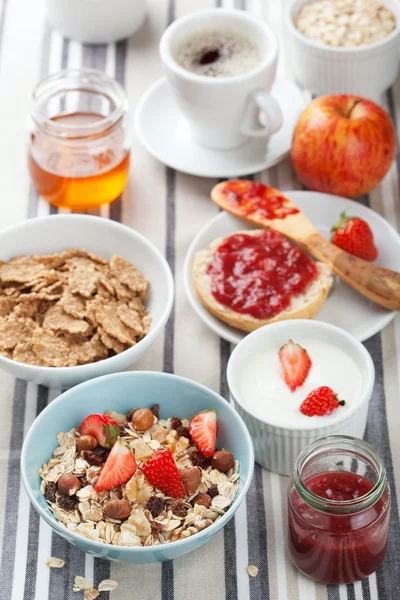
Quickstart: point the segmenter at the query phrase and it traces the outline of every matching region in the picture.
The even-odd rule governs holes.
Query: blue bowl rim
[[[240,427],[249,452],[250,469],[249,474],[233,503],[226,513],[217,521],[205,529],[188,538],[171,543],[176,549],[189,545],[194,537],[200,542],[203,537],[209,536],[212,531],[216,533],[225,526],[241,504],[249,488],[254,472],[254,449],[250,434],[243,420],[234,408],[219,394],[206,386],[188,378],[168,373],[153,371],[134,371],[122,373],[116,373],[98,377],[82,383],[62,393],[43,409],[33,422],[26,436],[22,447],[20,460],[21,476],[24,487],[32,504],[39,514],[50,526],[54,530],[65,538],[65,534],[79,542],[86,541],[93,551],[98,550],[100,554],[105,554],[105,550],[117,550],[125,555],[136,553],[150,554],[159,548],[164,548],[170,545],[141,547],[129,546],[119,546],[101,543],[81,536],[72,531],[68,530],[46,512],[37,502],[28,481],[28,477],[25,467],[27,448],[34,431],[44,418],[47,413],[53,411],[60,405],[72,394],[82,390],[100,381],[111,379],[140,377],[144,375],[150,375],[158,379],[170,379],[185,382],[213,396],[216,401],[226,403],[229,409],[234,415]]]

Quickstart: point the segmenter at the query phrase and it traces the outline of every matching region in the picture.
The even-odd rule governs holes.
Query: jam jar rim
[[[385,467],[380,456],[373,446],[367,442],[359,438],[343,435],[330,435],[319,438],[304,448],[297,458],[295,465],[293,476],[294,487],[301,498],[314,509],[338,515],[342,515],[356,513],[360,512],[374,505],[382,496],[388,484]],[[378,479],[374,486],[364,495],[354,499],[348,500],[332,500],[323,498],[310,490],[303,481],[301,474],[301,470],[307,459],[314,454],[314,452],[330,445],[335,448],[340,441],[347,444],[352,444],[358,447],[359,450],[363,450],[372,457],[377,468]]]
[[[101,136],[112,131],[119,125],[127,110],[127,98],[123,87],[114,79],[105,73],[97,69],[83,67],[81,68],[66,68],[43,78],[37,83],[32,92],[31,117],[39,127],[45,130],[46,134],[66,139],[76,139]],[[99,89],[98,93],[113,101],[115,105],[110,114],[99,119],[92,123],[84,124],[66,124],[47,117],[43,114],[41,102],[48,102],[54,95],[57,87],[64,79],[72,82],[65,90],[70,91],[82,89],[88,91],[97,81],[105,87],[109,87],[109,91]],[[76,82],[72,83],[75,78]]]

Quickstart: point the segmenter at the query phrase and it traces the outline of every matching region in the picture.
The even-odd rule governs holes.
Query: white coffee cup
[[[267,139],[281,127],[282,115],[279,105],[269,92],[275,79],[278,51],[278,43],[275,34],[267,24],[242,10],[216,8],[191,13],[177,20],[166,29],[160,41],[160,54],[167,80],[179,108],[189,125],[193,138],[202,145],[215,149],[230,149],[245,143],[250,137],[263,137]],[[261,60],[254,68],[244,74],[222,77],[211,77],[194,73],[183,68],[174,59],[173,52],[177,43],[192,32],[211,29],[218,30],[219,26],[222,31],[231,30],[237,31],[255,41],[261,50]]]

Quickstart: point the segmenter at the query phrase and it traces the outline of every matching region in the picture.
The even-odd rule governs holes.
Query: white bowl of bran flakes
[[[289,50],[290,64],[295,80],[314,95],[353,94],[379,101],[379,96],[395,82],[400,62],[400,4],[395,0],[293,0],[285,11],[285,27]],[[388,11],[394,16],[394,28],[391,18],[387,19]],[[312,7],[318,3],[322,14]],[[383,9],[382,17],[375,16]]]
[[[170,268],[159,250],[138,232],[116,222],[88,215],[55,215],[26,221],[0,231],[0,367],[15,377],[51,387],[67,388],[92,378],[129,369],[154,342],[163,330],[172,309],[174,293],[174,285]],[[22,294],[18,288],[29,284],[6,281],[1,276],[5,269],[10,276],[10,260],[18,256],[29,257],[34,256],[43,261],[50,272],[36,274],[38,267],[30,258],[21,270],[32,269],[33,281],[23,289],[25,302],[19,302]],[[63,280],[65,265],[55,266],[53,259],[42,256],[60,254],[74,264],[75,280],[72,284],[69,272]],[[11,293],[9,297],[19,300],[18,309],[23,314],[21,326],[10,327],[9,320],[21,319],[14,306],[9,307],[5,292],[7,286]],[[67,315],[62,307],[66,301],[73,303],[72,312],[69,306]],[[33,365],[14,359],[14,355],[29,362],[31,354]],[[108,335],[114,332],[113,327],[118,329],[116,337]],[[81,249],[87,252],[74,251],[67,253],[72,249]],[[38,311],[43,311],[44,317],[38,317]],[[53,285],[50,280],[51,275],[56,281]],[[138,302],[141,308],[133,311]],[[138,291],[132,283],[132,275]],[[101,323],[96,320],[100,313]],[[89,362],[93,356],[95,362]]]

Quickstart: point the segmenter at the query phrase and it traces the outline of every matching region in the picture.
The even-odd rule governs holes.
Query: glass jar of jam
[[[299,570],[313,579],[326,583],[346,583],[361,580],[375,571],[383,561],[387,542],[390,508],[390,492],[383,463],[377,453],[368,443],[356,438],[335,435],[319,439],[311,444],[299,455],[288,490],[288,539],[291,558]]]
[[[129,171],[129,147],[127,141],[127,101],[123,88],[113,79],[101,72],[93,69],[65,69],[44,79],[34,88],[31,115],[31,129],[29,153],[29,168],[32,180],[37,191],[46,201],[55,206],[73,210],[87,210],[115,200],[122,192],[126,184]]]

